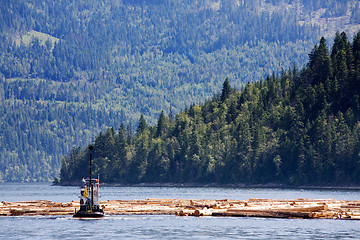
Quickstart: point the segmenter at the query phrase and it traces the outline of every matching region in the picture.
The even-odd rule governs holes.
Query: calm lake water
[[[360,221],[283,219],[213,217],[202,217],[152,216],[144,215],[142,216],[108,216],[102,219],[92,220],[84,220],[74,219],[70,216],[0,217],[0,239],[132,239],[360,239]],[[213,187],[209,188],[171,187],[101,187],[101,200],[119,199],[126,200],[135,199],[158,198],[209,199],[236,199],[245,200],[251,198],[293,199],[298,198],[356,200],[360,200],[360,190],[324,190],[260,188],[219,188]],[[29,184],[16,184],[2,183],[0,187],[0,201],[50,200],[57,202],[62,202],[76,200],[79,192],[79,187],[61,187],[43,183]]]

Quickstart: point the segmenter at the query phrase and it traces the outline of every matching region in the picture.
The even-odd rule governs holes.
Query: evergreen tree
[[[360,30],[355,36],[352,45],[352,50],[354,58],[354,73],[352,83],[353,81],[353,85],[352,85],[354,93],[358,95],[360,95]]]
[[[231,92],[231,88],[228,78],[226,78],[223,84],[222,92],[221,97],[221,101],[224,102],[229,96]]]
[[[140,135],[147,129],[148,129],[148,126],[144,117],[142,113],[139,119],[137,130],[137,134]]]
[[[121,124],[120,128],[117,135],[115,137],[114,156],[112,161],[111,168],[110,172],[111,172],[109,179],[114,182],[119,182],[124,181],[125,175],[127,171],[127,151],[126,146],[127,148],[126,130],[124,124]]]
[[[311,84],[317,84],[322,83],[324,84],[328,78],[332,77],[332,69],[331,60],[325,38],[323,36],[318,47],[317,44],[309,55],[310,59],[308,66],[309,67]]]
[[[165,132],[167,128],[166,123],[166,117],[164,111],[162,110],[158,120],[156,131],[156,133],[155,137],[161,137]]]

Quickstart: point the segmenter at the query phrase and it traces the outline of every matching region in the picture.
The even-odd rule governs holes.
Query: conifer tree
[[[148,129],[148,126],[144,117],[142,113],[141,115],[138,123],[137,132],[138,136],[139,135],[143,133],[145,129]]]
[[[167,127],[166,124],[166,117],[164,111],[162,110],[158,120],[156,131],[156,135],[154,136],[158,137],[161,137],[165,132]]]
[[[115,142],[114,159],[112,160],[111,167],[110,175],[109,179],[114,182],[119,182],[123,181],[124,176],[127,170],[126,166],[127,162],[127,152],[126,145],[127,147],[126,130],[124,124],[122,123],[119,130],[117,135],[115,137]]]
[[[360,93],[360,31],[355,35],[352,46],[352,50],[354,58],[354,66],[353,85],[353,89],[355,92],[355,93],[359,95]]]
[[[309,63],[310,79],[312,84],[314,84],[325,83],[327,79],[331,77],[332,73],[331,58],[330,58],[328,49],[325,38],[323,36],[318,47],[317,44],[309,55],[310,59]]]
[[[228,78],[226,78],[223,84],[222,92],[221,97],[221,101],[224,102],[229,96],[231,92],[231,88]]]

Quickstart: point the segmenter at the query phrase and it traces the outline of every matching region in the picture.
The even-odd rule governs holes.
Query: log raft
[[[351,201],[328,199],[296,199],[292,200],[270,199],[255,199],[251,198],[248,200],[230,200],[226,199],[218,200],[188,199],[156,199],[134,200],[115,200],[101,201],[100,204],[104,210],[106,215],[166,215],[189,216],[194,216],[198,217],[203,216],[240,217],[261,217],[274,218],[333,219],[360,220],[360,201]],[[0,204],[0,216],[25,216],[48,215],[72,215],[79,207],[78,201],[66,202],[54,202],[46,200],[37,200],[35,201],[11,202],[2,201]]]

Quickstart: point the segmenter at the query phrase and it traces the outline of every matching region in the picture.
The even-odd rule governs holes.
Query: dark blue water
[[[0,217],[0,239],[130,239],[360,239],[360,221],[328,220],[277,219],[259,218],[204,217],[197,218],[193,217],[159,216],[143,215],[141,216],[108,216],[103,219],[91,220],[84,220],[74,219],[70,216],[8,217]],[[329,198],[349,200],[360,200],[360,191],[354,190],[312,190],[290,189],[226,188],[176,188],[154,187],[102,187],[102,200],[115,199],[175,198],[192,199],[196,198],[205,199],[233,199],[266,198],[288,199],[303,198],[324,199]],[[19,201],[44,199],[59,202],[77,200],[79,187],[53,187],[48,184],[0,184],[0,201]]]
[[[355,221],[329,220],[317,220],[249,218],[227,218],[203,217],[199,218],[191,217],[161,216],[111,216],[103,219],[95,220],[80,220],[69,217],[3,217],[0,221],[0,238],[5,239],[359,239],[360,235],[359,222]]]

